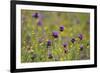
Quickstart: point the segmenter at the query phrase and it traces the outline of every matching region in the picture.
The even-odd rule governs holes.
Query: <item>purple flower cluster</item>
[[[53,58],[53,56],[49,51],[48,53],[48,58],[51,59]]]
[[[58,34],[60,34],[56,31],[54,31],[53,30],[52,35],[54,38],[58,38]]]
[[[80,49],[82,52],[83,48],[83,45],[80,45]]]
[[[64,31],[64,26],[60,26],[60,31]]]
[[[44,23],[42,23],[42,17],[44,17],[40,14],[36,12],[37,13],[33,13],[32,16],[34,18],[38,19],[37,25],[40,26]]]
[[[35,12],[37,13],[33,13],[32,16],[32,17],[37,18],[39,18],[39,13]]]
[[[32,17],[36,18],[37,19],[38,19],[37,25],[40,26],[43,24],[42,19],[42,15],[36,12],[37,13],[32,14]],[[63,32],[65,29],[63,25],[62,24],[59,28],[59,31],[53,31],[51,35],[55,38],[57,39],[59,36],[59,32]],[[67,43],[64,43],[62,44],[64,53],[67,53],[68,51],[68,47],[67,49],[68,45]],[[46,47],[48,48],[51,47],[51,46],[53,42],[50,41],[52,40],[48,40],[46,43]],[[48,49],[48,58],[51,59],[53,58],[53,56],[50,49]],[[83,40],[83,35],[82,34],[78,34],[78,38],[81,40]],[[74,44],[76,40],[75,38],[71,38],[71,42]],[[82,52],[83,48],[83,45],[80,45],[80,49]],[[79,24],[80,23],[77,19],[77,23]],[[32,58],[36,57],[34,56],[33,54]]]
[[[64,49],[64,53],[67,53],[67,49],[68,51],[67,47],[67,43],[64,43],[63,45]]]
[[[67,47],[67,43],[64,43],[63,46],[65,49]]]
[[[81,41],[83,39],[83,35],[81,34],[79,34],[78,37]]]
[[[73,44],[75,42],[75,38],[72,38],[71,41]]]
[[[50,45],[51,47],[51,41],[49,39],[47,42],[47,49]]]

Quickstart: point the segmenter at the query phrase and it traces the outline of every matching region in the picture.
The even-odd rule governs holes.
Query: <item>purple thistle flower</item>
[[[64,26],[60,26],[60,31],[64,31]]]
[[[64,42],[63,47],[66,48],[67,46],[66,42],[65,44]]]
[[[37,23],[37,25],[41,26],[42,25],[42,21],[40,19]]]
[[[41,20],[44,18],[43,14],[37,13],[38,12],[34,13],[33,12],[32,17],[37,18]]]
[[[82,52],[83,48],[83,45],[80,45],[80,49]]]
[[[39,18],[39,13],[36,13],[32,14],[32,17],[37,18]]]
[[[52,35],[54,38],[58,38],[58,32],[56,31],[54,31],[53,30]]]
[[[81,34],[79,34],[78,37],[81,41],[83,39],[83,35]]]
[[[71,41],[73,44],[75,42],[75,38],[72,38]]]
[[[54,57],[52,55],[49,51],[48,56],[48,58],[51,59]]]
[[[47,42],[47,49],[49,45],[50,47],[51,45],[51,41],[49,39]]]

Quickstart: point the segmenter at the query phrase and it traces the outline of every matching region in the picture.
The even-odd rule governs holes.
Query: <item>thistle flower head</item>
[[[75,42],[75,38],[72,38],[71,41],[73,44]]]
[[[54,31],[53,30],[52,35],[54,38],[58,38],[58,32],[56,31]]]
[[[80,49],[82,52],[83,48],[83,45],[80,45]]]
[[[48,56],[48,58],[51,59],[54,57],[52,55],[49,51]]]
[[[67,47],[67,43],[64,43],[63,46],[65,49]]]
[[[78,37],[81,41],[83,39],[83,35],[81,34],[79,34]]]
[[[49,39],[47,42],[47,49],[50,45],[51,47],[51,41]]]
[[[33,13],[32,16],[32,17],[37,18],[39,17],[39,13],[35,12],[37,13]]]
[[[60,26],[60,31],[64,31],[64,26]]]

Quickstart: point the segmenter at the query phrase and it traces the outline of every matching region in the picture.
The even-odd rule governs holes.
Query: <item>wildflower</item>
[[[42,21],[40,19],[37,23],[37,25],[41,26],[42,25]]]
[[[54,31],[53,30],[52,35],[54,38],[58,38],[58,32],[56,31]]]
[[[83,35],[81,34],[79,34],[78,37],[81,41],[83,39]]]
[[[64,53],[67,53],[68,49],[67,48],[67,43],[64,43],[63,45],[64,49]]]
[[[49,51],[48,53],[48,58],[51,59],[54,57],[52,55]]]
[[[64,31],[64,26],[60,26],[60,31]]]
[[[49,39],[47,42],[47,49],[49,45],[50,47],[51,45],[51,41]]]
[[[80,49],[82,52],[83,48],[83,45],[80,45]]]
[[[66,42],[65,44],[64,42],[63,47],[66,48],[67,46]]]
[[[32,14],[32,17],[37,18],[39,18],[39,13],[36,13]]]
[[[71,41],[73,44],[75,42],[75,38],[72,38]]]

